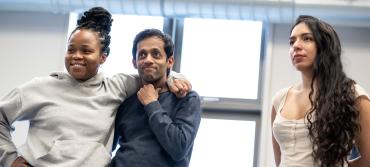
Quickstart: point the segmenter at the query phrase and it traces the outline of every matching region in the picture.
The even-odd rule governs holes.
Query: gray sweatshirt
[[[139,84],[139,79],[129,75],[122,74],[118,74],[110,78],[105,78],[103,74],[99,74],[85,82],[79,82],[74,79],[67,73],[60,72],[54,73],[47,77],[36,78],[24,84],[13,90],[0,100],[0,166],[10,166],[17,156],[23,156],[31,165],[39,167],[80,167],[84,166],[95,167],[100,167],[107,166],[110,160],[114,127],[114,122],[116,110],[121,102],[138,90]],[[17,149],[11,139],[12,123],[18,120],[29,120],[30,125],[29,130],[25,144]]]

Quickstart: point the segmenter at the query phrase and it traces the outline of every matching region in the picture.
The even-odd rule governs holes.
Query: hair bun
[[[82,17],[77,21],[77,26],[82,27],[86,27],[91,28],[89,27],[94,27],[100,30],[100,31],[104,31],[108,34],[111,30],[112,20],[113,22],[111,14],[105,9],[101,7],[94,7],[89,10],[85,12],[84,13]]]

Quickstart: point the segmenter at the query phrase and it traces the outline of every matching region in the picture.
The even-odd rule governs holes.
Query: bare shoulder
[[[357,143],[361,156],[361,157],[357,159],[350,163],[352,167],[353,166],[368,166],[369,163],[370,165],[370,139],[369,141],[370,135],[370,125],[369,127],[370,119],[370,101],[368,97],[363,95],[359,96],[356,100],[359,111],[359,121],[361,128],[360,132],[356,140],[356,145]]]
[[[356,100],[358,106],[359,112],[360,110],[360,115],[365,114],[369,115],[370,117],[370,101],[369,97],[365,96],[359,96]]]

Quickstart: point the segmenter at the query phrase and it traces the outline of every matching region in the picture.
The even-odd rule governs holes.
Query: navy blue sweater
[[[116,130],[113,147],[119,142],[120,147],[112,161],[111,166],[116,167],[187,167],[190,161],[193,144],[200,123],[201,115],[200,100],[198,94],[192,90],[186,97],[178,99],[173,93],[169,92],[161,93],[158,100],[151,103],[144,107],[138,100],[136,95],[134,95],[124,101],[119,108],[116,119]]]

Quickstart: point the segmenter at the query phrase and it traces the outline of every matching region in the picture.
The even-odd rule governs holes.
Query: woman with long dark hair
[[[336,32],[331,25],[321,20],[311,16],[299,16],[292,28],[289,40],[290,48],[289,52],[292,63],[297,70],[301,73],[301,83],[289,87],[281,90],[273,98],[272,118],[273,144],[276,165],[282,167],[296,166],[307,167],[332,167],[355,166],[366,167],[370,166],[370,126],[368,123],[370,120],[370,103],[369,96],[362,87],[353,80],[347,77],[343,70],[341,59],[341,46],[340,41]],[[350,162],[346,159],[351,151],[356,145],[361,155],[359,158]]]

